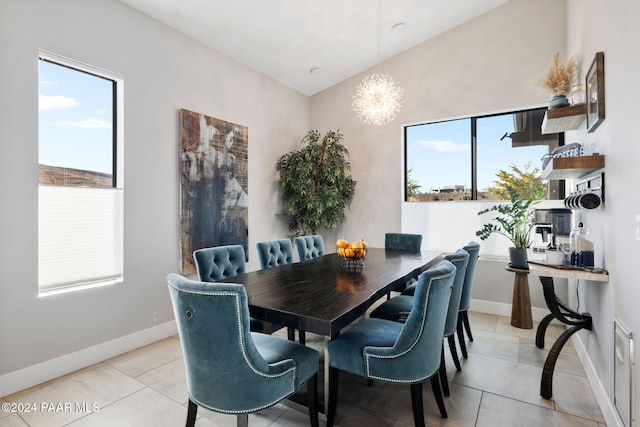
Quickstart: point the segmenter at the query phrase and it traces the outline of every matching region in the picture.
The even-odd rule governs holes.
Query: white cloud
[[[48,96],[39,94],[39,111],[50,111],[69,108],[77,106],[79,104],[75,99],[63,96]]]
[[[112,127],[111,123],[103,120],[93,119],[87,119],[80,121],[60,121],[55,123],[55,126],[80,128],[97,129],[111,128]]]
[[[470,144],[460,143],[450,140],[422,140],[415,142],[416,146],[436,151],[445,152],[459,152],[470,151]]]

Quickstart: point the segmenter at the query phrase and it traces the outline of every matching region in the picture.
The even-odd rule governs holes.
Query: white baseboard
[[[572,343],[576,351],[578,357],[581,362],[601,412],[605,420],[607,426],[612,427],[625,427],[623,422],[619,416],[613,402],[609,398],[592,362],[587,353],[583,343],[577,333],[572,336]]]
[[[177,326],[175,320],[163,324],[109,341],[72,353],[31,366],[0,376],[0,397],[8,395],[42,383],[94,364],[168,337],[177,334]]]
[[[472,311],[508,317],[511,317],[512,305],[510,304],[481,300],[472,299],[470,305],[471,312]],[[533,321],[540,321],[551,312],[546,308],[541,308],[531,307],[532,317]],[[554,319],[551,323],[555,324],[561,324]]]

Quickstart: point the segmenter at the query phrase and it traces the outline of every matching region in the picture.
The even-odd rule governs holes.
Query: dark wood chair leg
[[[411,384],[411,397],[412,405],[414,420],[414,425],[417,427],[425,427],[422,394],[422,383],[418,383],[416,384]]]
[[[439,369],[439,376],[441,383],[444,396],[445,396],[449,397],[450,395],[447,376],[444,352],[444,342],[443,342],[441,354],[441,361]]]
[[[463,314],[463,321],[466,332],[469,338],[469,341],[474,341],[473,336],[471,332],[468,316],[468,311],[464,311]]]
[[[465,342],[463,327],[463,316],[461,312],[459,315],[457,327],[457,334],[460,347],[463,358],[468,358],[468,355]]]
[[[190,398],[188,401],[188,411],[186,423],[186,427],[193,427],[195,424],[196,416],[198,407]]]
[[[288,340],[291,341],[295,341],[295,329],[291,327],[287,327]]]
[[[461,370],[461,366],[460,361],[457,354],[457,351],[455,343],[455,338],[453,334],[447,337],[447,338],[451,355],[453,359],[457,371],[460,372]]]
[[[327,420],[326,427],[333,427],[335,421],[337,405],[337,396],[339,376],[339,371],[337,368],[329,367],[329,397],[328,408],[326,411],[327,416]]]
[[[448,418],[447,412],[445,406],[440,387],[440,382],[438,373],[431,377],[431,382],[432,388],[436,402],[441,414],[441,418]]]
[[[304,330],[299,330],[299,343],[303,345],[305,345],[306,341],[306,337],[305,332]]]
[[[317,378],[317,374],[316,374],[307,381],[307,405],[309,412],[310,419],[310,423],[312,427],[319,427],[318,413],[318,409]]]

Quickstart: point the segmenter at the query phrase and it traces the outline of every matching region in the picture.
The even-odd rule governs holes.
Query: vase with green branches
[[[517,268],[528,268],[528,264],[526,264],[526,249],[530,247],[532,243],[532,233],[534,226],[534,215],[535,207],[545,195],[545,186],[539,185],[531,198],[523,198],[511,187],[506,187],[510,197],[510,202],[499,204],[487,209],[481,210],[477,215],[482,215],[491,212],[498,212],[492,222],[485,224],[475,233],[481,240],[485,240],[495,233],[504,236],[512,242],[516,251],[510,249],[511,265]],[[514,255],[520,257],[519,259],[512,258]],[[524,263],[522,258],[524,252]]]
[[[350,165],[347,159],[349,153],[342,143],[343,135],[338,131],[329,131],[323,136],[316,130],[310,130],[301,141],[302,148],[283,155],[275,165],[280,177],[280,184],[284,206],[289,219],[289,228],[292,236],[315,234],[322,228],[335,229],[345,218],[345,211],[349,206],[354,196],[356,183],[349,173]]]

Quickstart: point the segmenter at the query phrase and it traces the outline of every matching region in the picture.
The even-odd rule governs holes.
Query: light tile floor
[[[456,372],[446,344],[445,349],[451,394],[445,401],[449,417],[445,419],[440,418],[428,381],[424,388],[425,419],[428,426],[495,427],[583,426],[604,427],[605,423],[576,354],[569,342],[563,350],[555,368],[553,401],[539,397],[539,384],[544,360],[553,340],[563,331],[561,326],[550,326],[546,338],[548,342],[544,350],[534,347],[535,330],[523,330],[511,327],[509,318],[477,313],[469,313],[474,340],[468,343],[469,357],[462,360],[462,372]],[[36,403],[37,411],[14,413],[0,411],[0,427],[19,426],[45,427],[72,426],[143,426],[156,427],[185,425],[187,398],[185,376],[179,339],[174,336],[45,383],[0,399],[0,403]],[[342,373],[340,377],[339,398],[336,423],[340,426],[378,426],[401,427],[413,425],[409,387],[378,383],[369,387],[364,379]],[[308,415],[283,404],[279,404],[248,417],[251,427],[273,426],[282,427],[309,425]],[[235,417],[199,409],[196,426],[235,426]],[[323,337],[307,334],[307,343],[321,351]]]

